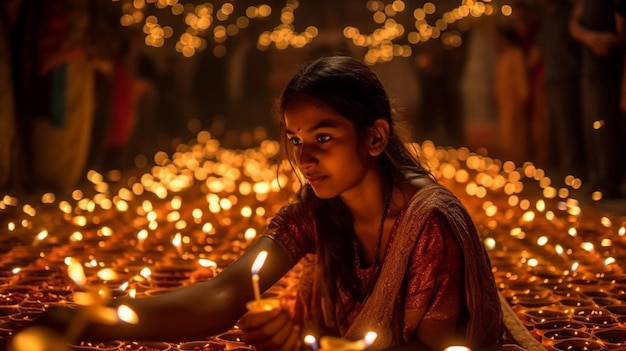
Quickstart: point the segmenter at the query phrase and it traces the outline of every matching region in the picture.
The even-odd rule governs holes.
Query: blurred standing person
[[[626,38],[625,18],[626,14],[626,5],[624,0],[577,0],[570,18],[569,27],[571,35],[583,44],[582,81],[582,95],[583,129],[585,144],[588,154],[589,180],[593,191],[600,190],[605,198],[619,198],[623,169],[622,153],[624,149],[620,111],[621,79],[624,62],[624,45]]]
[[[580,97],[580,69],[581,65],[580,44],[569,34],[569,20],[573,7],[572,3],[568,0],[541,0],[542,12],[539,29],[537,33],[533,56],[542,61],[545,68],[545,75],[543,86],[548,114],[556,149],[552,157],[555,170],[560,176],[571,174],[579,177],[583,175],[584,166],[581,162],[585,151],[580,141],[582,137],[582,131]]]
[[[431,140],[440,145],[458,147],[465,144],[465,122],[463,118],[463,104],[460,87],[465,58],[465,47],[449,47],[439,40],[429,40],[420,44],[414,58],[419,86],[420,100],[416,130],[417,140]]]
[[[94,67],[94,97],[95,103],[92,130],[90,141],[88,159],[85,171],[94,170],[101,172],[105,171],[104,159],[105,155],[105,140],[110,122],[113,90],[113,79],[115,52],[119,46],[121,27],[119,21],[122,14],[119,4],[105,1],[90,1],[90,12],[98,14],[90,19],[90,42],[93,48],[92,56],[90,61]]]
[[[137,102],[137,121],[131,138],[130,149],[137,155],[143,155],[150,157],[159,150],[158,146],[155,142],[158,137],[158,126],[154,123],[156,114],[157,96],[156,83],[157,69],[152,57],[140,50],[137,53],[134,65],[136,84]]]
[[[463,111],[463,101],[461,92],[462,76],[465,67],[467,55],[467,46],[454,44],[440,40],[427,40],[414,47],[414,66],[417,72],[417,77],[419,100],[416,130],[416,140],[433,140],[437,145],[457,147],[466,146],[466,129]],[[428,9],[434,2],[437,6],[432,6],[433,12],[425,16],[424,20],[428,22],[435,21],[449,11],[454,11],[459,5],[459,0],[440,0],[436,1],[420,0],[415,4]],[[464,43],[466,37],[464,29],[451,22],[447,30],[460,43]]]
[[[13,82],[12,76],[11,39],[12,30],[17,18],[18,11],[21,0],[8,0],[0,3],[0,190],[9,190],[15,186],[16,176],[16,147],[17,139],[14,105]]]
[[[474,150],[481,148],[488,150],[495,150],[497,143],[496,125],[497,121],[495,101],[493,92],[494,74],[494,69],[497,53],[495,38],[492,32],[491,22],[475,20],[468,35],[468,40],[463,44],[467,46],[467,57],[461,80],[460,89],[462,93],[463,116],[466,126],[466,146]]]
[[[229,96],[227,86],[227,68],[230,63],[230,58],[220,57],[216,56],[213,50],[206,49],[196,53],[198,64],[195,65],[195,71],[191,78],[192,89],[191,91],[198,117],[202,124],[202,128],[210,131],[213,137],[220,138],[223,134],[224,130],[223,125],[224,118],[228,115],[229,103]],[[156,86],[156,67],[150,77],[152,84]]]
[[[519,37],[515,28],[509,25],[503,25],[497,28],[496,40],[498,48],[494,77],[494,91],[498,112],[498,128],[499,132],[498,149],[498,156],[504,160],[511,160],[520,164],[528,159],[527,117],[525,115],[525,107],[528,101],[529,94],[528,79],[524,52],[520,44]]]
[[[15,37],[20,42],[16,44],[16,63],[20,63],[15,73],[20,79],[15,79],[16,109],[27,157],[31,162],[26,174],[32,174],[32,182],[26,190],[30,192],[50,191],[69,192],[79,184],[86,165],[94,112],[94,69],[91,60],[91,47],[87,38],[90,20],[89,1],[79,0],[23,0],[22,14]]]
[[[551,161],[549,152],[544,151],[551,148],[549,135],[550,131],[544,86],[545,72],[545,66],[543,61],[533,54],[540,23],[540,9],[535,3],[524,0],[516,0],[513,5],[514,10],[511,18],[518,35],[520,45],[525,55],[526,69],[528,84],[528,96],[525,108],[525,116],[527,120],[526,137],[530,140],[527,144],[528,150],[527,160],[533,162],[541,167],[547,167]]]
[[[256,38],[247,31],[240,35],[226,61],[226,74],[224,83],[226,87],[228,107],[228,114],[225,120],[225,129],[222,141],[224,146],[234,148],[247,148],[259,143],[266,137],[272,123],[272,112],[268,103],[272,100],[269,95],[268,79],[267,75],[270,63],[268,53],[256,48]],[[264,137],[254,138],[255,130],[260,131]]]
[[[110,109],[108,128],[104,140],[104,165],[107,170],[115,169],[124,170],[131,167],[132,163],[130,145],[131,138],[137,121],[137,104],[142,93],[143,86],[136,76],[134,69],[135,51],[134,47],[135,43],[132,34],[124,34],[114,56],[113,64]]]
[[[186,128],[184,118],[181,113],[182,97],[183,88],[179,76],[179,66],[180,58],[175,54],[169,54],[164,61],[157,73],[155,80],[157,93],[157,107],[156,122],[159,127],[157,132],[159,133],[157,142],[159,146],[168,148],[182,140],[182,137]]]

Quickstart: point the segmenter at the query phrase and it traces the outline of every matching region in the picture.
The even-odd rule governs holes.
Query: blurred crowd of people
[[[521,166],[526,160],[549,172],[557,182],[562,182],[567,174],[583,179],[584,190],[589,194],[600,190],[603,199],[623,197],[626,175],[625,137],[626,133],[626,76],[624,69],[626,34],[624,23],[626,12],[623,0],[513,0],[496,4],[511,4],[511,15],[474,19],[470,26],[462,23],[450,26],[447,31],[460,33],[464,45],[456,47],[447,46],[440,40],[432,40],[414,46],[413,72],[406,71],[401,77],[416,77],[417,89],[390,89],[393,95],[414,94],[418,90],[419,101],[415,109],[410,108],[417,141],[430,140],[441,146],[469,146],[471,150],[486,149],[490,155],[505,161],[510,160]],[[459,5],[457,0],[437,2],[438,10],[443,11]],[[402,103],[406,104],[412,98],[403,98]],[[383,80],[398,80],[398,76]]]
[[[7,0],[0,3],[0,192],[18,195],[37,195],[48,191],[66,195],[87,182],[87,175],[90,170],[106,173],[111,170],[130,170],[142,163],[149,166],[156,151],[173,152],[178,144],[192,138],[199,129],[209,129],[231,146],[240,145],[243,134],[249,139],[267,138],[271,117],[270,93],[276,93],[268,88],[268,56],[256,50],[255,41],[249,36],[241,35],[228,58],[216,57],[209,48],[192,58],[184,57],[172,48],[149,48],[143,42],[145,35],[140,26],[125,27],[121,25],[122,3],[108,0]],[[255,126],[262,126],[256,136],[252,137]],[[233,70],[232,66],[245,66],[247,70]]]
[[[121,154],[132,139],[137,117],[136,112],[142,96],[149,94],[149,87],[138,73],[135,55],[136,41],[132,33],[119,24],[120,5],[102,1],[66,0],[61,1],[5,0],[1,6],[0,36],[1,54],[0,62],[2,94],[0,119],[2,126],[0,188],[27,194],[48,191],[68,193],[84,180],[87,169],[103,170],[107,167],[123,167],[126,160]]]
[[[624,79],[624,45],[626,41],[626,2],[611,0],[540,0],[536,3],[518,2],[509,22],[498,24],[496,32],[498,52],[495,68],[495,92],[498,114],[498,141],[497,155],[520,163],[528,159],[558,175],[572,174],[583,179],[590,191],[601,191],[605,199],[621,197],[621,185],[624,179],[626,159],[623,154],[626,131],[624,127],[626,91],[622,86]]]
[[[361,2],[302,2],[302,13],[312,13],[320,35],[305,49],[259,51],[256,46],[256,36],[268,23],[242,30],[229,46],[226,57],[216,57],[210,47],[188,59],[171,49],[147,48],[138,28],[120,26],[121,7],[119,2],[92,0],[4,0],[0,8],[0,190],[36,193],[43,191],[69,192],[85,180],[86,171],[135,168],[135,155],[150,155],[192,136],[190,122],[195,120],[195,129],[208,129],[227,146],[251,146],[251,141],[274,136],[271,119],[273,99],[278,96],[283,85],[300,64],[318,55],[343,53],[361,58],[365,52],[343,37],[342,26],[372,20],[355,18]],[[417,141],[432,140],[440,146],[486,148],[491,156],[521,164],[528,160],[560,177],[569,174],[582,178],[591,190],[601,190],[605,198],[621,197],[626,172],[625,137],[626,93],[624,86],[624,0],[511,0],[512,15],[473,19],[450,26],[449,31],[460,35],[463,45],[452,47],[435,38],[412,46],[413,55],[373,66],[403,114],[409,115]],[[438,13],[455,8],[461,1],[443,0],[436,2]]]

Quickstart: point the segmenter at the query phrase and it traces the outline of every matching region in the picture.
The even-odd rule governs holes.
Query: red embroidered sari
[[[288,211],[282,211],[272,220],[265,235],[272,237],[284,247],[295,262],[307,255],[301,262],[303,269],[296,306],[296,316],[305,327],[312,325],[323,335],[337,335],[350,339],[360,339],[371,329],[379,334],[374,347],[381,348],[410,341],[420,321],[405,318],[405,311],[413,309],[427,309],[423,318],[436,319],[460,318],[465,342],[470,346],[480,348],[494,345],[500,341],[503,333],[502,314],[500,303],[488,256],[472,221],[462,204],[450,191],[437,183],[420,189],[413,197],[396,220],[389,245],[378,278],[370,295],[362,303],[350,301],[345,294],[341,300],[332,305],[326,297],[314,271],[318,268],[314,253],[316,234],[311,214],[306,210],[293,205]],[[363,275],[367,280],[368,274],[366,270]],[[347,312],[348,319],[341,318]]]

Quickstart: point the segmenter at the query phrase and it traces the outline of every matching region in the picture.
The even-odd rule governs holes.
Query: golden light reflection
[[[28,234],[40,244],[30,248],[38,263],[52,264],[59,256],[76,255],[75,259],[67,258],[68,269],[83,272],[70,274],[77,286],[88,287],[94,282],[105,282],[115,287],[115,293],[140,298],[163,282],[163,268],[185,265],[201,272],[196,281],[210,279],[242,253],[258,235],[269,219],[300,186],[286,163],[274,161],[278,151],[277,142],[266,142],[263,146],[245,150],[226,150],[206,132],[199,132],[196,138],[197,144],[179,146],[171,156],[163,152],[155,155],[156,164],[143,175],[132,178],[146,189],[141,195],[129,190],[133,181],[118,181],[109,190],[113,195],[109,200],[114,206],[106,208],[107,193],[95,193],[91,198],[81,191],[72,192],[72,199],[53,202],[51,206],[32,204],[28,206],[12,198],[3,197],[2,203],[19,215],[7,222],[8,234],[15,236]],[[604,213],[578,198],[578,178],[567,176],[563,188],[555,188],[543,170],[527,162],[520,166],[512,162],[503,162],[464,148],[442,148],[429,141],[414,145],[423,155],[438,180],[459,195],[475,220],[492,260],[499,287],[507,290],[512,283],[558,284],[580,292],[583,278],[599,274],[616,275],[623,273],[624,241],[626,221],[623,217]],[[77,297],[83,304],[98,301],[107,290],[99,287],[97,295]],[[10,266],[14,275],[27,273],[25,265],[21,263]],[[46,253],[48,243],[55,245],[66,240],[67,247]],[[100,185],[104,183],[101,174],[90,173],[90,179]],[[395,12],[380,7],[387,17]],[[47,221],[49,212],[56,222]]]
[[[119,19],[122,26],[142,25],[146,46],[163,47],[166,40],[175,36],[174,29],[170,26],[161,24],[157,14],[151,7],[162,10],[181,17],[186,26],[175,44],[176,50],[186,57],[190,57],[212,45],[213,54],[217,57],[224,57],[227,52],[225,42],[248,28],[253,21],[257,22],[267,18],[273,13],[277,13],[279,23],[270,24],[257,38],[257,49],[262,50],[275,49],[302,48],[313,42],[319,36],[319,30],[315,25],[303,23],[298,14],[300,3],[295,0],[287,0],[281,5],[260,3],[256,5],[241,6],[241,4],[228,2],[219,5],[206,2],[198,4],[187,3],[183,5],[177,1],[159,2],[120,2],[123,13]],[[413,52],[412,46],[434,39],[440,39],[445,46],[451,48],[463,45],[462,35],[457,29],[451,30],[451,25],[468,17],[476,18],[498,14],[511,16],[513,9],[510,5],[502,5],[499,12],[488,0],[481,1],[464,0],[455,8],[439,13],[435,3],[428,2],[419,7],[411,8],[406,1],[396,0],[388,4],[373,0],[367,0],[362,7],[364,14],[369,11],[372,24],[377,27],[369,33],[361,28],[348,24],[342,30],[344,37],[358,47],[367,48],[363,60],[369,64],[389,61],[396,57],[409,57]],[[397,20],[404,13],[411,13],[414,21],[408,28]],[[296,25],[304,30],[296,31]]]

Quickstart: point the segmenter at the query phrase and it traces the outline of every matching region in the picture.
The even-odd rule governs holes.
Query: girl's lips
[[[307,178],[309,182],[311,185],[315,185],[320,183],[327,177],[321,176],[308,176]]]

